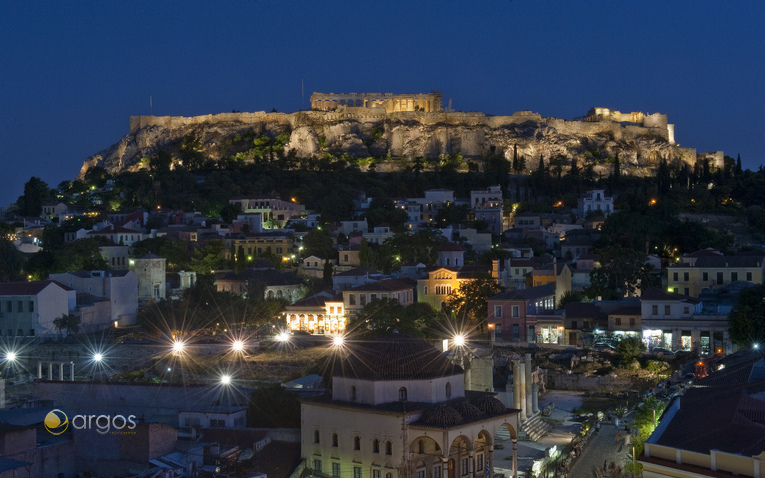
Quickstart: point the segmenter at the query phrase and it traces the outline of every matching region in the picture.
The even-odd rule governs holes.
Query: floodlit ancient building
[[[494,448],[499,432],[512,441],[514,469],[517,469],[516,443],[518,426],[518,410],[506,408],[492,393],[466,391],[463,369],[451,362],[448,357],[426,342],[395,332],[368,342],[350,344],[339,350],[333,371],[331,396],[301,399],[301,448],[307,467],[320,476],[379,478],[420,477],[444,478],[458,476],[493,476]]]
[[[323,111],[332,111],[340,106],[347,107],[372,108],[384,108],[387,113],[408,111],[437,112],[441,110],[442,93],[433,92],[424,94],[407,94],[395,95],[391,93],[324,93],[314,92],[311,97],[311,105],[312,109]]]

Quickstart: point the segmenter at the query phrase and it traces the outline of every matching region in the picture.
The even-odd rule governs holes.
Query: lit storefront
[[[345,332],[347,322],[344,305],[340,297],[330,295],[326,293],[321,293],[288,306],[282,316],[287,329],[292,332],[306,332],[313,335],[332,335]]]

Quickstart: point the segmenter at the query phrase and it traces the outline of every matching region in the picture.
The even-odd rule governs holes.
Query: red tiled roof
[[[339,363],[333,371],[333,376],[339,376],[377,380],[394,380],[429,379],[460,374],[464,371],[458,366],[454,365],[446,356],[424,340],[393,332],[373,340],[349,345],[349,353],[346,359]]]
[[[445,251],[464,252],[464,250],[459,244],[453,243],[445,243],[440,247],[439,251]]]

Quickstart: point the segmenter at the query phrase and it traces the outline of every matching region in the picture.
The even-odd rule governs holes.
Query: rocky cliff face
[[[542,156],[548,165],[552,157],[563,161],[565,169],[575,158],[581,168],[592,162],[597,173],[608,174],[613,166],[605,159],[618,156],[623,172],[635,175],[652,174],[661,158],[693,164],[696,159],[695,149],[681,148],[669,142],[666,128],[617,123],[609,121],[595,122],[567,121],[526,112],[499,117],[473,113],[413,113],[371,114],[358,107],[336,112],[262,113],[234,113],[187,118],[181,117],[131,117],[131,132],[114,145],[85,160],[80,174],[95,166],[103,167],[113,174],[125,171],[134,171],[146,167],[145,159],[164,149],[180,162],[181,142],[191,137],[197,150],[215,161],[237,154],[246,160],[254,138],[289,133],[289,139],[283,147],[285,153],[293,149],[299,158],[331,153],[338,156],[345,153],[357,158],[390,156],[394,158],[437,158],[441,155],[458,152],[467,160],[478,159],[487,154],[499,154],[512,161],[515,148],[519,156],[526,157],[526,169],[534,169]]]

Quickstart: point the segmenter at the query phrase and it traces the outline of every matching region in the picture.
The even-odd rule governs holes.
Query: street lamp
[[[221,385],[230,385],[231,383],[231,376],[227,374],[225,374],[221,376],[220,381]]]
[[[333,338],[333,345],[337,347],[343,346],[344,344],[344,337],[341,335],[335,335]]]
[[[244,348],[244,342],[241,340],[234,340],[231,346],[233,352],[239,353],[243,352]]]
[[[460,347],[464,346],[465,344],[465,339],[464,335],[459,334],[454,336],[453,341],[454,345]]]
[[[101,353],[95,353],[93,356],[93,361],[99,363],[103,360],[103,354]]]
[[[15,352],[11,351],[7,353],[6,357],[6,361],[11,362],[15,362],[17,358],[17,354]]]

